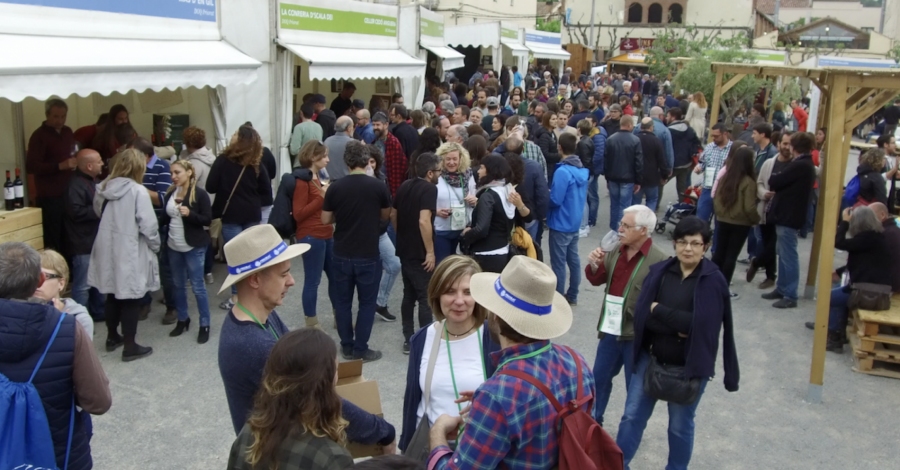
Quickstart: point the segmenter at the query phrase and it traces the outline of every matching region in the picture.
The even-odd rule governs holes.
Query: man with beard
[[[608,137],[619,131],[620,127],[620,120],[622,116],[622,109],[620,105],[616,104],[609,105],[609,112],[603,120],[601,121],[599,126],[606,130]]]
[[[757,256],[751,258],[746,277],[747,283],[752,282],[759,269],[765,269],[766,278],[758,287],[762,290],[767,290],[775,286],[777,269],[776,260],[777,234],[775,225],[768,217],[768,213],[771,208],[774,194],[769,187],[769,178],[773,175],[781,173],[784,169],[793,159],[790,143],[791,131],[784,131],[783,135],[776,132],[772,134],[772,142],[778,145],[778,153],[775,158],[768,159],[763,162],[757,179],[758,207],[761,217],[759,226],[761,237],[762,247]]]
[[[508,116],[512,116],[517,114],[519,109],[522,102],[520,95],[512,95],[510,99],[509,105],[503,109],[502,113]]]
[[[325,108],[326,100],[325,96],[321,94],[316,94],[310,99],[314,106],[314,110],[316,114],[315,121],[317,123],[322,127],[322,138],[323,140],[335,134],[335,126],[337,117],[333,111]]]
[[[389,109],[389,118],[393,126],[391,132],[400,142],[407,160],[410,158],[414,150],[418,147],[419,139],[418,131],[407,122],[409,115],[407,108],[401,104],[393,104]]]
[[[517,112],[516,114],[521,117],[525,117],[529,116],[530,112],[530,104],[535,101],[535,89],[530,89],[526,91],[525,100],[521,101],[518,107],[516,108]]]
[[[433,126],[439,133],[442,142],[447,142],[447,133],[451,125],[448,116],[437,116],[433,121]]]
[[[374,145],[377,146],[384,156],[384,164],[383,166],[388,185],[392,196],[406,178],[407,173],[408,161],[399,140],[392,134],[388,130],[388,118],[384,114],[379,112],[372,119],[373,131],[375,135],[375,140]]]
[[[481,111],[483,116],[488,114],[487,105],[487,98],[488,100],[487,90],[482,89],[477,92],[475,101],[472,104],[472,109],[477,109]]]

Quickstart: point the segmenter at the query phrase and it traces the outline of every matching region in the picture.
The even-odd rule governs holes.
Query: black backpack
[[[292,237],[296,232],[296,223],[292,213],[293,207],[294,191],[297,179],[308,181],[312,181],[312,171],[303,169],[301,170],[296,170],[292,173],[283,175],[276,194],[268,223],[274,227],[281,237],[286,239]]]

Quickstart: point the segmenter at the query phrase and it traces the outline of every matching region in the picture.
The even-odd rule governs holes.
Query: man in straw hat
[[[560,403],[568,403],[576,398],[580,378],[584,395],[594,394],[594,378],[583,356],[568,348],[553,344],[548,340],[564,335],[572,325],[572,311],[564,296],[556,292],[556,277],[548,265],[524,256],[514,256],[501,274],[481,273],[471,276],[471,296],[489,311],[488,320],[491,335],[501,346],[501,350],[491,355],[498,365],[497,372],[473,393],[460,393],[471,400],[471,410],[465,419],[442,414],[431,428],[430,440],[432,449],[429,468],[440,469],[478,468],[549,469],[557,466],[559,450],[556,410],[540,390],[506,373],[522,373],[533,377],[543,384],[552,384],[553,392]],[[448,447],[448,435],[453,435],[464,425],[455,453]],[[590,414],[590,401],[582,407]]]
[[[237,303],[227,314],[220,333],[218,362],[235,434],[239,433],[252,409],[254,396],[259,388],[265,364],[271,351],[278,339],[289,331],[274,309],[282,304],[287,292],[295,283],[290,271],[291,260],[311,249],[309,244],[287,245],[270,224],[250,227],[224,246],[229,274],[219,291],[223,292],[235,284],[237,288]],[[364,444],[379,444],[385,446],[386,451],[394,452],[395,429],[381,418],[374,416],[343,400],[342,415],[350,423],[347,429],[348,440]]]

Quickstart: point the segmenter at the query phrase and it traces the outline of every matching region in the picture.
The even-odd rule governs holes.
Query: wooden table
[[[11,242],[23,242],[38,250],[44,249],[42,218],[42,212],[40,208],[32,207],[25,208],[12,211],[0,211],[0,243]]]

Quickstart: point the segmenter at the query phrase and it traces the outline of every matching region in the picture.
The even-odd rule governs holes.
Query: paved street
[[[769,307],[770,302],[758,298],[762,291],[743,281],[744,267],[738,266],[734,288],[742,297],[733,303],[741,373],[740,392],[726,393],[722,381],[721,348],[717,368],[719,373],[707,389],[698,409],[692,469],[748,469],[771,468],[812,469],[891,468],[900,458],[896,435],[896,411],[900,406],[900,381],[852,373],[850,352],[840,356],[828,352],[825,374],[824,402],[818,406],[805,403],[813,335],[802,323],[813,319],[814,302],[802,299],[798,309],[779,311]],[[177,339],[167,337],[172,327],[158,324],[165,308],[156,301],[150,319],[140,324],[138,338],[141,343],[155,347],[152,357],[131,363],[120,362],[120,351],[111,354],[102,349],[106,328],[98,324],[95,341],[113,391],[113,407],[107,415],[94,418],[93,455],[96,469],[223,469],[234,437],[217,365],[218,334],[225,313],[215,307],[225,296],[213,297],[212,339],[205,345],[197,345],[195,329]],[[384,351],[384,359],[364,366],[365,376],[379,381],[385,417],[399,427],[408,358],[401,353],[402,336],[399,322],[389,324],[376,319],[370,347]],[[596,346],[596,326],[603,290],[583,282],[572,330],[558,341],[576,348],[592,363]],[[665,467],[667,451],[665,406],[659,406],[648,426],[632,468],[657,469]],[[293,329],[304,325],[301,311],[302,261],[295,261],[292,272],[297,283],[278,312]],[[607,412],[608,430],[614,437],[625,399],[622,376],[618,376]],[[327,301],[325,280],[320,289],[319,313],[325,330],[337,340]],[[606,231],[599,226],[579,244],[583,263]],[[390,310],[399,316],[402,287],[399,278],[391,297]],[[803,283],[809,256],[811,238],[800,242]],[[609,199],[601,199],[600,225],[608,225]],[[654,235],[654,242],[673,252],[668,236]],[[217,290],[224,276],[224,265],[216,265]],[[674,184],[670,184],[663,200],[666,204],[674,199]]]

